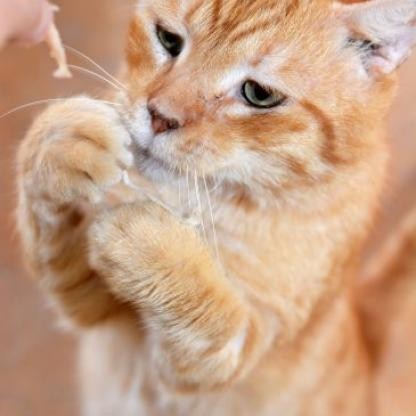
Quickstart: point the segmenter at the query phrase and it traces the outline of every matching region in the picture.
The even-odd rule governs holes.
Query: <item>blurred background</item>
[[[0,53],[0,288],[0,416],[73,416],[78,414],[75,364],[74,353],[75,341],[72,336],[59,329],[44,299],[25,273],[20,256],[18,240],[14,229],[15,187],[15,152],[33,118],[43,106],[33,106],[22,109],[4,118],[1,115],[16,107],[40,100],[63,97],[84,93],[98,94],[106,85],[90,76],[76,72],[72,81],[56,81],[51,76],[55,64],[49,59],[46,47],[40,46],[32,49],[10,48]],[[389,123],[390,141],[393,155],[390,172],[390,183],[383,199],[383,212],[366,250],[371,253],[382,239],[416,201],[416,55],[400,69],[401,86]],[[65,43],[87,54],[111,73],[117,73],[121,61],[128,18],[131,14],[133,0],[62,0],[57,2],[61,8],[57,21]],[[95,70],[89,64],[70,53],[69,58],[71,63]]]

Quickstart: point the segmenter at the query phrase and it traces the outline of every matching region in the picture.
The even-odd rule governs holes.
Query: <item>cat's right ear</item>
[[[409,56],[412,48],[416,43],[416,0],[373,0],[360,3],[348,4],[334,3],[334,12],[336,17],[349,31],[349,41],[365,49],[364,64],[369,74],[375,76],[391,73]]]

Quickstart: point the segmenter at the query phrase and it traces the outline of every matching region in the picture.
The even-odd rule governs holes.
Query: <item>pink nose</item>
[[[152,123],[152,127],[155,134],[163,133],[170,130],[177,130],[180,126],[179,122],[175,119],[169,118],[160,113],[155,107],[149,105],[148,110],[151,116]]]

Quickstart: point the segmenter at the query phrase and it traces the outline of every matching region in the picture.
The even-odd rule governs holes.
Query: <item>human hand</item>
[[[50,4],[48,0],[0,0],[0,48],[11,42],[17,42],[23,44],[34,44],[45,40],[53,20],[54,6]]]

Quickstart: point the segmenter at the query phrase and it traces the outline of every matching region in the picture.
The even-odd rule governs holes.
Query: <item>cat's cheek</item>
[[[151,145],[154,138],[154,135],[151,124],[151,120],[149,112],[148,112],[146,103],[144,101],[135,104],[134,108],[130,110],[130,115],[127,119],[127,123],[128,129],[136,145],[138,145],[142,149],[148,149]]]

